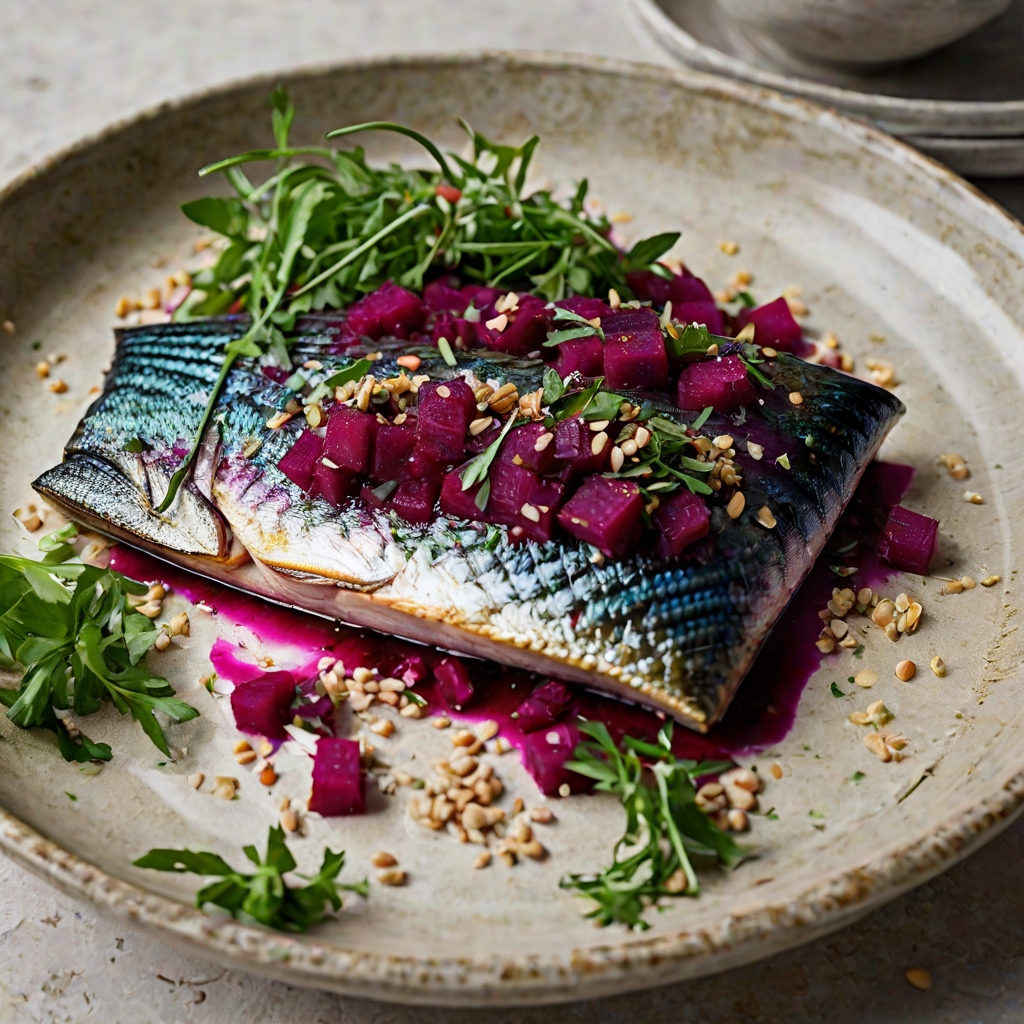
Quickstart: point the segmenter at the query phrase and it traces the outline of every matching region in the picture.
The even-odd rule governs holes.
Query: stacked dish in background
[[[627,0],[640,27],[663,51],[690,68],[724,75],[826,104],[869,120],[963,174],[981,177],[1013,176],[1024,173],[1024,0],[1015,0],[1004,14],[954,43],[918,59],[873,70],[801,63],[753,42],[715,0]]]

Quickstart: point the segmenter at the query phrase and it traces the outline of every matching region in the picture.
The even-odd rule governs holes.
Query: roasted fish
[[[244,318],[121,329],[103,395],[91,406],[58,464],[35,481],[36,490],[76,520],[210,577],[319,614],[590,685],[654,707],[703,732],[722,715],[769,631],[818,556],[865,468],[904,407],[890,392],[790,353],[741,342],[692,351],[665,355],[650,332],[666,328],[649,309],[603,310],[602,327],[566,339],[554,368],[536,356],[542,333],[495,351],[479,323],[476,348],[460,350],[459,324],[431,338],[360,335],[342,315],[301,319],[289,340],[293,370],[283,370],[267,357],[236,360],[189,480],[164,513],[156,511],[197,430],[227,342],[246,331]],[[573,331],[592,310],[565,314]],[[513,330],[494,313],[486,328]],[[539,301],[536,315],[551,318],[552,306]]]

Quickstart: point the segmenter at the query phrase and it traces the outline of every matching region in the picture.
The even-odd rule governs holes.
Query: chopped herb
[[[322,385],[332,390],[349,382],[361,380],[367,374],[371,372],[373,365],[369,360],[361,358],[355,361],[350,365],[334,373],[324,381]]]
[[[420,695],[412,690],[407,688],[404,692],[404,694],[410,702],[422,707],[427,706],[428,701]]]
[[[482,511],[485,507],[490,488],[487,476],[491,465],[498,453],[508,433],[517,420],[517,413],[513,411],[496,439],[482,452],[469,461],[460,472],[460,477],[462,481],[462,490],[468,490],[478,483],[483,482],[486,489],[482,504],[480,504],[480,493],[484,493],[484,487],[477,496],[478,504]]]
[[[765,817],[769,820],[777,821],[779,818],[777,813],[773,808],[766,813]]]
[[[577,745],[575,759],[566,763],[567,768],[597,781],[596,789],[620,796],[626,813],[626,832],[615,844],[613,864],[595,875],[568,875],[560,883],[563,888],[582,892],[598,905],[586,915],[603,927],[616,922],[641,931],[649,926],[643,917],[644,910],[667,896],[696,895],[700,888],[690,857],[704,858],[733,867],[748,853],[730,835],[718,829],[707,815],[697,807],[695,778],[716,774],[729,767],[725,762],[699,762],[676,759],[671,750],[672,723],[667,723],[659,732],[656,745],[626,736],[618,747],[602,722],[581,722],[580,731],[590,738]],[[681,884],[668,888],[669,880],[681,877]]]
[[[72,801],[74,802],[78,800],[77,795],[72,793],[68,791],[64,791],[66,796]]]
[[[855,685],[855,677],[851,675],[847,680],[849,684]]]
[[[547,340],[542,344],[546,347],[553,347],[569,340],[593,336],[599,337],[603,342],[605,337],[602,329],[591,324],[589,320],[581,315],[568,309],[559,308],[554,311],[554,321],[571,321],[577,323],[576,327],[548,333]]]
[[[845,697],[847,694],[838,687],[837,683],[833,681],[830,687],[833,697],[838,698]]]
[[[40,350],[42,342],[37,340],[31,344],[31,348],[34,352]],[[1000,466],[996,468],[1001,468]]]
[[[695,421],[691,425],[692,430],[697,431],[703,426],[714,411],[713,406],[709,406],[704,408]]]
[[[19,728],[41,727],[55,732],[62,755],[69,761],[110,760],[111,748],[65,727],[58,712],[73,712],[77,717],[92,714],[109,700],[121,714],[131,714],[162,753],[170,754],[156,711],[161,711],[176,722],[191,720],[199,712],[176,697],[169,683],[149,670],[143,657],[160,635],[151,620],[136,610],[132,600],[146,594],[147,587],[116,572],[81,563],[68,541],[78,533],[72,523],[38,542],[45,555],[39,562],[11,554],[0,557],[0,666],[23,671],[18,688],[0,690],[0,703],[8,707],[7,716]]]
[[[757,303],[748,291],[742,291],[737,293],[737,298],[748,308],[756,308]]]
[[[850,779],[853,783],[857,784],[865,777],[865,773],[859,770],[854,772]]]
[[[396,480],[389,480],[372,489],[372,492],[376,498],[382,502],[386,501],[397,488],[399,482]]]
[[[600,389],[604,378],[598,378],[582,390],[565,393],[551,406],[551,413],[554,419],[558,421],[569,418],[574,415],[583,413]]]
[[[784,453],[775,460],[776,464],[787,470],[791,469],[790,461],[788,457],[788,453]]]
[[[863,644],[857,644],[853,651],[853,656],[858,659],[862,658],[865,648]]]
[[[262,862],[254,846],[246,846],[242,850],[257,869],[252,875],[236,871],[217,854],[184,850],[154,849],[133,862],[137,867],[218,877],[217,881],[203,887],[196,893],[196,906],[201,908],[209,903],[227,910],[236,918],[253,920],[268,927],[291,932],[301,932],[324,919],[327,905],[336,912],[342,905],[341,891],[353,891],[365,897],[368,893],[367,881],[351,884],[340,884],[336,880],[344,865],[345,853],[326,849],[320,871],[316,876],[298,876],[308,879],[308,885],[292,887],[285,882],[283,875],[294,870],[296,863],[284,840],[284,830],[279,826],[269,830],[266,855]]]
[[[564,394],[565,388],[564,382],[557,372],[551,367],[547,367],[544,372],[543,377],[543,404],[549,406],[556,401]]]
[[[721,345],[731,342],[730,338],[711,335],[706,325],[694,323],[686,325],[671,322],[665,325],[665,348],[670,358],[680,358],[687,355],[704,355],[713,343]]]
[[[447,365],[453,368],[457,366],[457,361],[447,338],[439,337],[437,343],[437,347],[442,357]]]
[[[819,819],[825,818],[824,813],[811,809],[808,813],[808,817]]]

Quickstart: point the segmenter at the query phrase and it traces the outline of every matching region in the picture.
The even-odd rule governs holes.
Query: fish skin
[[[79,519],[186,566],[290,605],[593,685],[670,713],[681,722],[703,732],[723,714],[758,649],[821,550],[864,470],[903,408],[897,397],[867,382],[784,355],[759,367],[777,386],[757,389],[762,402],[744,425],[734,416],[711,416],[705,434],[727,433],[788,452],[792,469],[783,471],[770,459],[742,461],[747,512],[734,521],[716,506],[711,519],[713,541],[673,565],[642,554],[595,565],[588,547],[571,538],[509,546],[504,528],[439,518],[424,528],[391,519],[356,502],[341,510],[305,496],[275,467],[305,424],[300,416],[279,431],[268,430],[265,420],[291,396],[248,358],[236,362],[217,410],[219,440],[209,437],[194,479],[162,518],[153,512],[200,421],[204,391],[216,376],[222,344],[245,328],[230,321],[150,326],[118,332],[118,352],[103,395],[89,410],[65,451],[65,462],[40,476],[36,489]],[[512,380],[522,393],[539,387],[543,364],[493,353],[458,354],[458,368],[449,368],[438,354],[416,349],[424,360],[420,372],[447,378],[470,368],[479,379]],[[334,321],[312,317],[300,323],[291,352],[295,364],[313,358],[338,366]],[[258,572],[247,576],[227,567],[232,539],[251,554]],[[383,342],[376,376],[398,372],[394,360],[409,344]],[[778,526],[767,531],[754,518],[763,503],[772,507]],[[185,527],[198,522],[209,526],[200,543]],[[134,437],[146,444],[142,454],[124,451]],[[660,413],[682,420],[675,407],[659,402]],[[787,399],[791,391],[801,391],[804,403],[796,408]]]

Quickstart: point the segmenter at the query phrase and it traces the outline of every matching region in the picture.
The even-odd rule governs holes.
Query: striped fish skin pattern
[[[323,586],[337,587],[339,618],[355,593],[402,615],[387,618],[393,631],[429,641],[433,622],[455,628],[437,631],[437,641],[448,647],[461,635],[472,652],[590,684],[664,711],[701,732],[722,716],[764,640],[823,547],[865,469],[904,407],[895,396],[865,381],[783,354],[759,367],[775,387],[757,386],[759,403],[726,417],[713,414],[701,432],[764,445],[764,459],[742,459],[746,510],[734,520],[714,506],[709,538],[670,563],[639,554],[597,565],[591,548],[571,538],[511,545],[505,528],[442,517],[420,527],[369,509],[357,500],[340,509],[304,495],[276,467],[299,433],[302,416],[275,431],[265,421],[293,394],[266,375],[256,359],[237,360],[192,476],[165,514],[154,512],[199,425],[208,390],[217,376],[224,342],[243,333],[246,323],[228,320],[122,329],[104,392],[88,411],[65,450],[63,461],[36,480],[37,491],[81,522],[193,568],[238,562],[248,554],[280,585],[280,600],[322,609]],[[492,353],[458,353],[456,368],[418,348],[421,372],[440,379],[470,370],[481,380],[513,381],[522,394],[540,387],[544,363]],[[316,358],[329,370],[346,360],[335,353],[337,323],[312,316],[299,323],[291,351],[295,364]],[[382,354],[373,371],[379,378],[399,371],[394,360],[408,348],[398,341],[373,344]],[[766,529],[755,516],[764,504],[774,513],[776,528]],[[664,403],[658,413],[684,422],[684,414]],[[774,460],[787,453],[789,469]],[[803,404],[789,402],[798,390]]]

